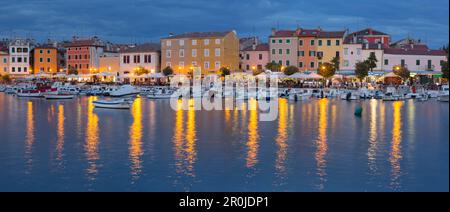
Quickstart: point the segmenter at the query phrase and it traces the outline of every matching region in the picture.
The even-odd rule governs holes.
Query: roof
[[[134,47],[126,49],[120,51],[120,53],[132,53],[149,52],[156,52],[161,50],[161,48],[160,44],[152,43],[146,43],[144,44],[138,45]]]
[[[262,44],[260,44],[255,46],[255,49],[253,49],[253,46],[250,46],[244,49],[244,51],[269,51],[269,45],[266,43]]]
[[[163,38],[161,39],[172,39],[189,38],[210,38],[223,37],[230,33],[235,32],[233,31],[225,31],[223,32],[192,32],[176,35],[171,36]]]
[[[320,29],[302,29],[298,32],[298,36],[301,37],[316,37],[320,31]]]
[[[387,48],[385,49],[384,50],[384,54],[404,55],[421,55],[440,56],[444,56],[446,55],[445,51],[441,50],[422,49],[415,49],[397,48]]]
[[[93,38],[91,39],[80,39],[74,40],[71,42],[64,45],[67,47],[74,47],[91,46],[105,46],[98,40]]]
[[[343,38],[346,32],[344,31],[321,31],[319,32],[317,37],[320,38]]]
[[[278,31],[274,31],[272,35],[269,37],[294,37],[298,36],[296,34],[296,30],[276,30]]]
[[[356,32],[354,32],[346,36],[345,39],[344,43],[351,43],[353,39],[355,36],[361,38],[365,36],[389,36],[389,35],[383,32],[376,30],[375,30],[371,28],[367,28]]]
[[[44,44],[34,47],[36,49],[57,49],[57,48],[50,44]]]

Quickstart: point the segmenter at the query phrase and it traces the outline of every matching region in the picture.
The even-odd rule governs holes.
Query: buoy
[[[353,113],[357,116],[361,116],[362,114],[363,108],[362,107],[358,107],[355,109],[355,113]]]

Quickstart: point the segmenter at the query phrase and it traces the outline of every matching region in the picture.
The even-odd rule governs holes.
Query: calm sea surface
[[[384,102],[377,100],[364,100],[362,117],[356,117],[352,114],[359,103],[336,100],[312,100],[300,103],[291,103],[285,100],[279,100],[279,118],[272,122],[259,122],[258,111],[173,111],[166,100],[151,101],[145,98],[137,98],[130,110],[116,110],[94,109],[91,103],[96,97],[79,97],[73,100],[49,101],[42,99],[23,99],[0,93],[0,191],[449,191],[449,105],[432,100],[427,102]]]

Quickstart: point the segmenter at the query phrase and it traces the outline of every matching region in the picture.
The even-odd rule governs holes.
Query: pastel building
[[[298,29],[297,32],[299,40],[298,43],[298,50],[297,54],[298,58],[298,67],[300,71],[308,71],[317,69],[317,60],[316,56],[317,50],[317,45],[316,38],[318,34],[321,31],[318,29]]]
[[[59,71],[58,66],[58,57],[57,48],[51,45],[43,45],[35,47],[32,51],[33,55],[33,61],[32,61],[34,73],[56,73]]]
[[[381,48],[385,48],[389,47],[391,40],[390,35],[389,35],[385,33],[371,28],[367,28],[359,31],[348,34],[345,38],[344,43],[347,44],[367,44],[365,43],[374,44],[381,44]]]
[[[298,42],[299,40],[297,35],[296,30],[278,30],[272,29],[272,33],[269,38],[270,56],[270,62],[274,62],[286,67],[287,66],[297,66],[298,62],[297,52],[298,50]]]
[[[253,45],[243,49],[241,63],[242,61],[242,68],[243,70],[252,71],[257,70],[262,71],[264,70],[267,63],[269,63],[270,59],[269,50],[269,45],[267,44],[259,44],[257,45]]]
[[[343,52],[343,42],[346,31],[320,31],[317,36],[317,51],[318,65],[319,67],[322,63],[329,62],[334,58],[337,57],[341,58],[340,59],[340,64],[343,64],[344,59],[342,54]]]
[[[4,75],[8,73],[9,67],[9,54],[5,51],[0,51],[0,75]]]
[[[171,35],[168,37],[161,39],[161,68],[170,67],[174,70],[175,74],[187,74],[193,71],[193,67],[197,67],[201,68],[202,74],[216,73],[220,68],[225,67],[229,68],[232,72],[239,69],[239,40],[235,31],[226,31],[224,32],[194,32],[177,35]]]
[[[73,41],[65,45],[67,52],[67,70],[73,69],[78,71],[79,74],[86,74],[98,72],[99,64],[99,58],[103,53],[105,45],[96,37],[85,39],[81,39],[74,37]]]
[[[425,44],[415,43],[417,44],[412,44],[396,46],[384,49],[384,57],[382,61],[384,66],[384,69],[388,71],[392,71],[395,66],[401,66],[406,67],[412,72],[430,71],[434,71],[441,72],[441,62],[447,60],[445,51],[441,50],[435,50],[429,49]]]
[[[99,57],[99,72],[107,72],[111,73],[115,75],[120,71],[120,57],[119,53],[115,52],[104,52],[104,54]]]
[[[160,44],[152,43],[145,43],[147,44],[138,45],[134,47],[123,50],[120,51],[119,60],[119,67],[120,75],[133,74],[136,69],[141,67],[148,70],[153,73],[161,70],[160,59],[160,53],[161,49]]]
[[[31,73],[30,62],[30,53],[31,43],[29,40],[23,39],[13,39],[9,44],[9,74],[13,76],[20,76],[27,75]]]

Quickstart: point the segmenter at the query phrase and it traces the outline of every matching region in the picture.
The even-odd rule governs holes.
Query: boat
[[[167,99],[171,98],[174,91],[169,89],[158,89],[151,92],[147,95],[147,98],[152,99]]]
[[[360,95],[356,95],[354,92],[350,91],[347,91],[349,92],[345,92],[340,96],[341,100],[345,100],[349,101],[354,100],[358,100],[359,96]]]
[[[385,94],[384,95],[382,99],[384,100],[382,101],[397,101],[405,99],[403,98],[405,97],[399,94],[398,93],[395,87],[388,87]]]
[[[370,91],[366,88],[361,88],[358,90],[359,96],[362,99],[370,99],[372,95],[371,95]]]
[[[20,90],[16,93],[17,97],[28,97],[39,98],[43,97],[43,94],[38,90]]]
[[[74,97],[74,95],[66,94],[47,94],[43,95],[45,99],[56,99],[54,100],[59,99],[73,99]]]
[[[92,102],[94,106],[94,107],[98,108],[113,109],[129,109],[131,106],[131,102],[128,100],[124,99],[121,99],[117,100],[97,100]]]
[[[447,85],[443,85],[441,91],[439,93],[438,97],[438,101],[443,102],[449,102],[449,86]]]
[[[428,94],[422,93],[417,99],[417,101],[421,102],[426,101],[427,101],[429,97]]]
[[[109,93],[109,96],[113,97],[117,97],[132,96],[137,95],[141,92],[133,87],[134,86],[128,85],[123,85],[116,90]]]
[[[6,88],[7,87],[1,86],[0,87],[0,92],[5,92]]]
[[[307,100],[311,98],[311,92],[308,92],[308,90],[301,90],[303,91],[296,92],[292,92],[288,93],[288,97],[287,98],[291,101],[302,101]]]

